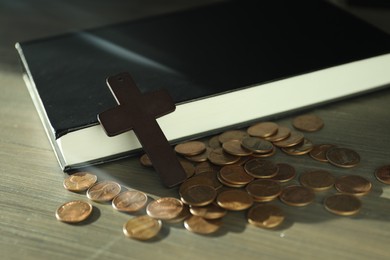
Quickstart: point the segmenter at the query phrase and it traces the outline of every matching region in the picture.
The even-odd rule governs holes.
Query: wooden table
[[[135,215],[119,213],[109,204],[93,203],[94,213],[86,223],[71,226],[55,219],[55,211],[62,203],[77,199],[88,200],[85,194],[72,193],[63,188],[62,183],[65,176],[60,169],[22,78],[16,52],[12,46],[16,42],[86,28],[189,7],[211,1],[195,1],[196,3],[181,3],[177,1],[167,1],[163,4],[158,1],[110,1],[110,5],[106,5],[106,1],[67,1],[61,4],[55,4],[50,1],[8,1],[0,2],[0,127],[0,259],[150,259],[154,257],[158,259],[349,259],[388,259],[390,236],[390,186],[380,183],[374,176],[375,168],[390,163],[390,88],[315,108],[307,112],[316,114],[324,120],[325,126],[321,131],[304,135],[315,143],[330,143],[356,150],[361,156],[361,163],[353,169],[344,169],[315,161],[307,156],[289,156],[279,150],[273,158],[274,162],[288,162],[296,168],[298,175],[309,169],[326,169],[336,176],[355,174],[363,176],[373,183],[373,192],[361,198],[364,206],[359,214],[352,217],[340,217],[325,211],[323,204],[324,197],[337,191],[333,190],[316,194],[315,204],[300,208],[288,206],[278,201],[272,202],[281,207],[287,216],[282,226],[273,230],[260,229],[248,224],[244,212],[230,212],[223,220],[223,228],[214,235],[203,236],[188,232],[181,224],[165,225],[157,238],[148,242],[141,242],[124,237],[122,230],[123,224]],[[177,196],[177,189],[170,190],[163,188],[154,172],[141,166],[136,157],[90,169],[102,180],[114,180],[126,187],[145,191],[152,197]],[[291,119],[296,115],[291,115],[274,121],[280,124],[291,127]],[[384,10],[377,11],[383,15]]]

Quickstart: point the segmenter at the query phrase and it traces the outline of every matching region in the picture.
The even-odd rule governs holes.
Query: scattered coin
[[[347,175],[336,179],[335,184],[335,188],[340,192],[353,195],[360,196],[368,194],[371,190],[372,189],[372,185],[370,181],[369,181],[363,177],[356,175]]]
[[[304,115],[298,116],[294,118],[292,123],[294,127],[298,129],[303,131],[312,132],[320,130],[324,125],[323,120],[319,117],[315,115],[311,114],[306,114],[308,115]]]
[[[224,152],[222,148],[219,148],[215,149],[211,152],[210,153],[208,158],[213,164],[222,166],[232,164],[237,162],[241,159],[240,158],[239,156],[232,155],[225,152]]]
[[[88,172],[77,172],[73,174],[64,179],[63,184],[63,185],[67,190],[77,192],[85,191],[86,190],[96,183],[97,179],[97,176]]]
[[[284,163],[277,163],[276,166],[278,167],[278,171],[276,175],[270,178],[271,180],[275,180],[279,182],[287,182],[291,180],[295,177],[296,173],[295,168],[292,166],[288,164]]]
[[[171,197],[164,197],[153,201],[148,204],[146,210],[147,214],[151,217],[156,219],[167,220],[171,220],[176,218],[180,214],[183,209],[183,203],[178,199]]]
[[[121,192],[121,187],[118,183],[111,181],[103,181],[95,184],[87,190],[87,197],[92,200],[94,201],[101,202],[105,202],[110,201]]]
[[[313,189],[315,191],[323,191],[329,189],[333,186],[335,182],[335,178],[327,171],[323,170],[313,170],[315,171],[310,171],[303,173],[300,177],[300,181],[303,186]]]
[[[252,181],[255,178],[246,172],[242,166],[238,165],[228,165],[223,167],[222,167],[219,173],[219,175],[222,180],[232,184],[239,185],[245,185]]]
[[[285,218],[284,214],[280,208],[274,205],[268,204],[258,204],[260,205],[253,206],[248,212],[248,222],[258,227],[265,228],[274,228],[278,226],[283,222]]]
[[[252,196],[253,200],[259,202],[267,202],[273,200],[278,197],[281,193],[282,189],[281,185],[276,181],[267,179],[258,179],[249,183],[246,187],[248,194]]]
[[[140,164],[143,166],[147,167],[151,167],[153,166],[151,161],[148,155],[147,154],[143,154],[140,158]]]
[[[189,178],[195,174],[195,168],[193,164],[189,161],[179,158],[179,161],[184,170],[186,174],[187,178]]]
[[[243,147],[240,140],[229,140],[231,141],[224,142],[222,145],[223,150],[228,153],[237,156],[247,156],[253,153],[249,150]]]
[[[214,180],[210,178],[207,175],[203,174],[201,175],[196,175],[193,177],[188,179],[181,184],[179,190],[179,195],[181,196],[185,193],[187,189],[193,186],[200,185],[205,185],[214,187]]]
[[[202,207],[192,206],[190,208],[190,213],[191,211],[192,215],[199,216],[205,219],[219,219],[223,217],[227,214],[227,210],[220,207],[214,203],[212,203],[210,204]]]
[[[265,138],[273,135],[277,133],[279,127],[276,123],[272,122],[261,122],[249,127],[247,130],[248,134],[252,136]]]
[[[252,157],[261,158],[265,158],[273,156],[276,152],[276,148],[274,146],[272,150],[270,151],[272,152],[266,153],[252,153],[251,155]]]
[[[176,145],[174,149],[177,153],[178,153],[185,156],[192,156],[200,154],[206,149],[206,145],[202,142],[198,141],[189,141]]]
[[[230,131],[226,131],[221,134],[220,134],[218,138],[220,143],[222,144],[229,141],[234,140],[240,140],[240,141],[244,138],[248,136],[248,135],[249,134],[242,130],[228,130]]]
[[[187,230],[194,233],[203,234],[210,234],[215,232],[221,227],[222,223],[219,219],[206,219],[199,216],[191,216],[184,221],[184,225]]]
[[[313,148],[313,143],[309,140],[305,138],[304,138],[302,142],[297,145],[290,147],[285,147],[281,148],[284,152],[290,155],[303,155],[309,153]]]
[[[257,158],[255,158],[246,162],[244,166],[245,171],[250,175],[256,178],[270,178],[276,175],[278,171],[278,168],[276,164],[275,164],[271,161],[266,160]]]
[[[124,234],[128,237],[139,240],[148,240],[156,236],[159,232],[161,230],[162,224],[161,220],[156,219],[151,217],[147,215],[143,215],[131,219],[124,224],[123,229]]]
[[[346,148],[332,147],[334,148],[329,149],[326,154],[326,157],[330,163],[336,166],[344,168],[348,168],[355,167],[360,161],[360,157],[358,153],[350,149]]]
[[[213,202],[216,197],[217,193],[215,189],[212,186],[208,185],[195,185],[188,188],[181,193],[181,200],[186,204],[196,206],[205,206]]]
[[[208,157],[210,153],[213,149],[209,147],[206,147],[206,150],[203,152],[197,155],[191,156],[186,156],[185,158],[190,161],[195,162],[204,162],[208,160]]]
[[[386,184],[390,184],[390,165],[386,165],[381,167],[377,169],[376,169],[375,173],[375,177],[381,182]]]
[[[278,130],[275,134],[264,138],[264,139],[269,141],[272,142],[280,141],[284,139],[288,138],[291,132],[290,128],[282,126],[280,126],[279,125]]]
[[[119,211],[130,212],[135,212],[145,207],[146,204],[148,200],[148,198],[146,194],[140,191],[133,190],[129,190],[121,193],[116,196],[112,201],[112,205],[115,209]]]
[[[205,161],[207,162],[202,162],[195,165],[195,173],[196,175],[204,172],[216,172],[218,171],[220,167],[210,163],[209,161]]]
[[[327,151],[331,148],[335,147],[334,145],[330,144],[316,144],[318,145],[314,145],[313,148],[309,153],[310,156],[314,159],[318,161],[324,162],[328,162],[328,160],[326,156]]]
[[[289,147],[294,146],[299,144],[304,140],[304,136],[302,133],[294,131],[291,131],[289,137],[280,141],[274,142],[273,143],[275,146],[283,148],[284,147]]]
[[[335,214],[345,216],[349,216],[357,214],[360,210],[362,206],[362,204],[360,200],[356,197],[352,195],[346,194],[337,194],[329,196],[325,199],[324,204],[325,208],[329,211]]]
[[[252,206],[253,202],[253,200],[251,196],[246,192],[242,190],[234,189],[230,190],[227,190],[220,193],[217,197],[217,204],[221,207],[228,210],[237,211],[243,210],[247,209]]]
[[[70,201],[65,203],[59,207],[56,211],[56,218],[60,221],[68,223],[78,223],[85,220],[86,219],[91,215],[93,209],[92,205],[86,202],[78,200],[74,201]]]
[[[183,207],[182,211],[178,214],[178,216],[172,219],[164,220],[165,222],[170,223],[178,223],[183,221],[189,217],[191,216],[191,214],[189,210],[189,206],[184,204]]]
[[[264,154],[272,152],[272,151],[274,148],[273,144],[270,142],[260,138],[256,137],[246,137],[241,141],[241,145],[248,150],[253,152],[256,153]]]
[[[209,139],[208,144],[210,148],[215,149],[223,147],[221,146],[221,142],[219,140],[219,136],[217,135]]]
[[[305,206],[313,202],[315,197],[315,196],[314,192],[310,189],[303,186],[296,185],[292,185],[283,189],[281,194],[280,196],[280,200],[286,204],[292,206]]]

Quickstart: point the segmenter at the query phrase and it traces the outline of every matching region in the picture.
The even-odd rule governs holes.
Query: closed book
[[[113,137],[107,137],[97,118],[98,114],[118,105],[106,84],[107,76],[129,71],[142,93],[166,88],[176,103],[176,111],[157,119],[168,140],[173,144],[183,140],[219,132],[225,129],[241,127],[262,120],[374,90],[388,85],[390,81],[390,46],[389,35],[348,13],[324,1],[302,0],[248,1],[243,0],[224,2],[88,30],[15,44],[23,66],[26,84],[63,170],[68,170],[121,158],[140,150],[140,144],[132,131]]]

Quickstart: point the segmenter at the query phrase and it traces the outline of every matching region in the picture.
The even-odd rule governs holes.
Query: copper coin
[[[277,163],[276,166],[278,167],[278,171],[276,175],[270,178],[272,180],[274,180],[280,182],[286,182],[291,180],[295,177],[296,173],[295,168],[292,166],[288,164],[284,163]]]
[[[209,204],[213,202],[216,197],[217,193],[215,189],[211,186],[207,185],[195,185],[188,188],[183,192],[181,194],[181,200],[186,204],[196,206],[204,206]]]
[[[203,172],[216,172],[218,171],[220,167],[213,164],[208,161],[204,162],[202,162],[195,165],[195,173],[196,175]]]
[[[234,140],[241,140],[249,135],[249,134],[242,130],[230,130],[225,132],[221,134],[220,134],[218,138],[220,143],[222,144],[229,141]]]
[[[147,167],[151,167],[153,166],[151,161],[148,155],[147,154],[143,154],[140,158],[140,164],[143,166]]]
[[[147,206],[146,211],[149,216],[156,219],[166,220],[170,220],[175,218],[180,214],[183,209],[183,203],[179,200],[175,198],[171,197],[163,197],[149,203]]]
[[[283,151],[288,154],[291,155],[303,155],[308,153],[312,150],[314,145],[313,144],[311,141],[305,138],[304,138],[302,142],[297,145],[290,147],[283,147],[282,150]]]
[[[263,122],[250,126],[247,130],[248,134],[252,136],[265,138],[273,135],[277,133],[279,127],[276,123],[272,122]]]
[[[289,137],[291,132],[291,129],[287,127],[281,126],[280,127],[279,125],[278,130],[275,134],[264,138],[264,139],[269,141],[272,142],[280,141]]]
[[[111,181],[103,181],[97,183],[91,187],[87,190],[87,197],[92,200],[94,201],[101,202],[105,202],[110,201],[121,192],[121,187],[118,183]]]
[[[130,212],[135,212],[145,207],[146,204],[148,200],[148,198],[146,194],[140,191],[133,190],[129,190],[121,193],[116,196],[112,201],[112,205],[115,209],[119,211]]]
[[[244,185],[248,184],[250,182],[255,178],[246,172],[242,166],[238,165],[229,165],[227,166],[222,167],[219,173],[221,178],[226,181],[233,184]]]
[[[198,176],[198,175],[193,176],[195,177],[190,178],[185,181],[180,185],[179,192],[180,196],[189,188],[193,186],[200,185],[204,185],[213,186],[214,184],[213,179],[209,178],[209,176],[203,175]]]
[[[328,162],[328,159],[326,158],[326,154],[329,149],[335,147],[334,145],[330,144],[316,144],[318,145],[314,145],[312,150],[309,153],[310,156],[314,159],[318,161],[324,162]]]
[[[225,152],[224,152],[222,148],[217,148],[210,153],[208,158],[210,162],[214,163],[213,164],[222,166],[225,165],[233,164],[240,160],[240,157],[238,156],[232,155]]]
[[[184,143],[178,144],[174,147],[174,150],[179,154],[186,156],[192,156],[200,154],[206,149],[206,145],[202,142],[198,141],[189,141]]]
[[[304,136],[302,133],[294,131],[291,131],[290,136],[287,138],[280,141],[274,142],[273,143],[275,146],[283,148],[284,147],[289,147],[297,145],[303,141],[304,140]]]
[[[194,233],[203,234],[210,234],[215,232],[221,227],[222,223],[219,219],[205,219],[199,216],[191,216],[184,221],[184,225],[187,230]]]
[[[247,184],[239,184],[230,182],[225,180],[220,176],[220,172],[218,172],[217,175],[217,177],[220,183],[222,183],[224,186],[234,188],[240,188],[245,186]]]
[[[246,162],[244,166],[245,171],[250,175],[256,178],[270,178],[276,175],[278,171],[278,168],[276,164],[275,164],[271,161],[266,160],[257,158],[255,158]]]
[[[320,130],[324,125],[323,120],[319,117],[315,115],[311,114],[308,114],[304,115],[298,116],[294,118],[292,123],[294,127],[298,129],[303,131],[312,132]]]
[[[372,185],[370,181],[369,181],[363,177],[356,175],[348,175],[336,179],[335,184],[335,188],[340,192],[353,195],[360,196],[368,194],[371,190],[372,189]]]
[[[265,158],[273,156],[276,152],[276,148],[274,146],[272,150],[270,151],[272,152],[266,153],[253,153],[252,152],[251,157],[261,158]]]
[[[65,203],[59,207],[56,211],[56,218],[60,221],[68,223],[77,223],[82,221],[88,218],[91,214],[93,209],[92,205],[86,202],[77,200],[75,201],[70,201]]]
[[[228,153],[237,156],[247,156],[253,153],[249,150],[243,147],[240,140],[229,140],[231,141],[224,142],[222,145],[223,150]]]
[[[218,189],[223,186],[222,185],[219,181],[217,177],[217,172],[216,172],[212,171],[214,172],[207,172],[199,173],[198,175],[194,176],[194,178],[197,177],[202,178],[206,178],[210,180],[211,180],[211,182],[210,186],[214,187],[214,189]]]
[[[221,148],[222,146],[221,147],[221,142],[219,140],[219,136],[217,135],[218,136],[213,136],[213,137],[209,139],[208,144],[209,147],[213,149]]]
[[[386,165],[381,167],[377,169],[376,169],[375,173],[375,177],[381,182],[386,184],[390,184],[390,165]]]
[[[248,150],[249,150],[255,153],[262,153],[260,154],[268,153],[272,152],[272,151],[274,147],[272,143],[263,139],[256,137],[246,137],[241,141],[241,145]]]
[[[220,193],[217,197],[217,204],[221,207],[225,209],[235,211],[239,211],[247,209],[252,206],[253,202],[253,200],[251,196],[245,191],[236,189],[231,189],[233,190],[227,190]]]
[[[277,181],[265,179],[258,179],[249,183],[246,187],[247,192],[251,195],[254,200],[258,202],[267,202],[272,200],[276,198],[280,195],[282,191],[282,187],[281,186]]]
[[[315,191],[323,191],[329,189],[333,186],[335,182],[335,178],[328,172],[324,170],[313,170],[315,171],[310,171],[303,173],[300,177],[300,181],[303,186],[313,189]]]
[[[360,157],[358,153],[350,149],[344,148],[335,147],[330,149],[326,152],[326,156],[329,162],[334,165],[340,167],[344,168],[348,168],[355,167],[360,161]]]
[[[162,224],[161,220],[156,219],[151,217],[147,215],[143,215],[131,219],[124,224],[123,229],[124,234],[128,237],[139,240],[148,240],[156,236],[159,232],[161,230]]]
[[[292,185],[287,187],[283,189],[281,194],[280,196],[280,200],[286,204],[292,206],[305,206],[313,202],[315,197],[315,196],[314,192],[310,189],[305,187],[296,185]]]
[[[362,206],[362,204],[360,200],[356,197],[352,195],[346,194],[337,194],[329,196],[325,199],[324,204],[325,208],[329,211],[335,214],[344,216],[348,216],[357,214],[360,210]]]
[[[183,221],[187,218],[191,216],[190,209],[189,211],[189,206],[184,204],[183,207],[182,211],[178,214],[178,216],[172,219],[164,220],[165,222],[170,223],[178,223]]]
[[[78,172],[71,175],[64,179],[63,184],[63,185],[67,190],[77,192],[85,191],[86,190],[96,183],[97,179],[97,176],[88,172]]]
[[[195,166],[190,162],[186,160],[180,158],[178,159],[186,174],[187,178],[188,178],[192,177],[195,173]]]
[[[208,157],[210,153],[213,149],[209,147],[206,147],[206,150],[203,152],[197,155],[191,156],[186,156],[185,158],[190,161],[195,162],[204,162],[208,160]]]
[[[213,203],[210,204],[206,206],[200,207],[195,206],[191,206],[190,211],[193,215],[203,217],[201,218],[208,219],[219,219],[223,217],[227,214],[227,210],[222,208],[217,205]]]
[[[248,212],[248,222],[258,227],[265,228],[274,228],[280,225],[284,220],[285,216],[282,210],[278,207],[274,205],[268,204],[258,204],[260,205],[253,206]]]

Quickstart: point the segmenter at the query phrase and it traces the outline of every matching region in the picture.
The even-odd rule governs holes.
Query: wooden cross
[[[181,183],[186,179],[186,174],[183,168],[179,162],[174,151],[167,140],[156,120],[156,118],[174,111],[176,106],[167,91],[161,90],[142,94],[136,85],[129,73],[123,73],[107,78],[107,84],[116,99],[118,106],[101,113],[98,115],[98,119],[108,136],[114,136],[132,130],[134,131],[144,150],[150,159],[155,169],[159,174],[164,185],[168,187],[172,187]]]

